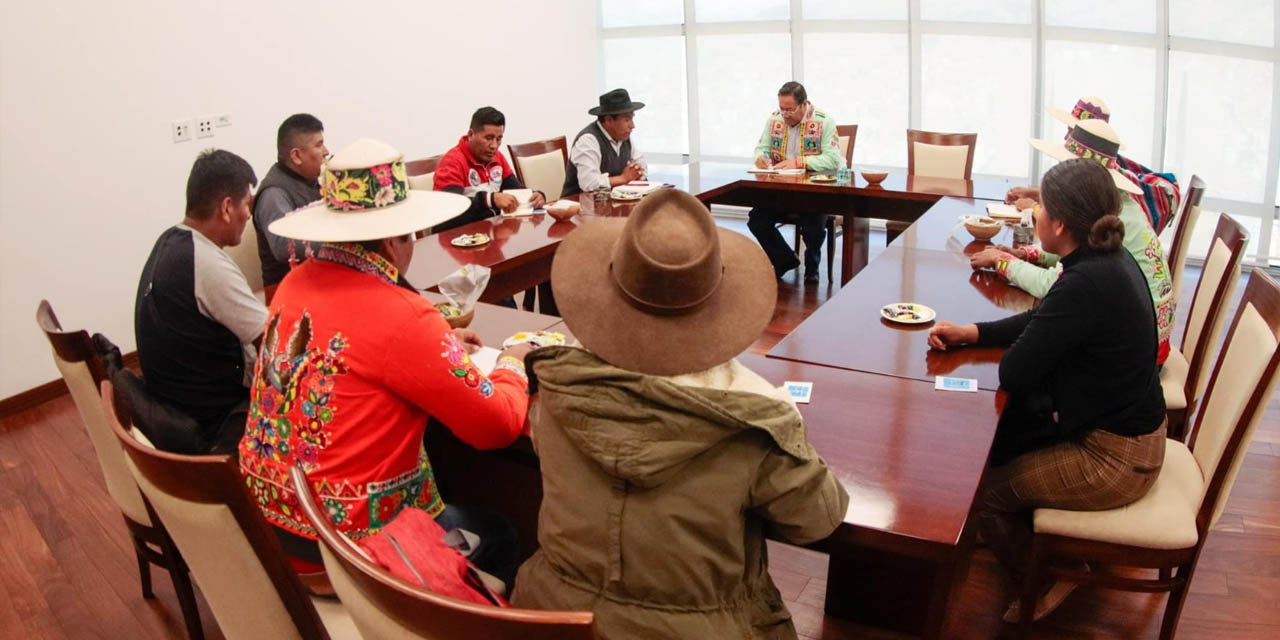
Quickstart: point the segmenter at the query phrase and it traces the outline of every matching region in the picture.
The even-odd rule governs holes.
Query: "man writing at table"
[[[505,116],[495,108],[487,106],[474,111],[467,134],[461,137],[457,145],[443,156],[434,175],[434,189],[464,195],[472,200],[471,206],[463,213],[433,228],[438,232],[494,216],[500,212],[511,213],[520,206],[518,199],[505,191],[525,188],[500,150],[505,130]],[[539,208],[545,203],[545,195],[540,191],[535,191],[531,200],[532,207]]]
[[[631,101],[626,89],[615,89],[599,97],[599,106],[589,109],[588,113],[597,117],[597,121],[586,126],[575,136],[569,155],[563,192],[566,197],[586,191],[606,190],[636,180],[645,179],[648,169],[643,156],[629,138],[634,128],[634,112],[644,107],[644,103]]]
[[[845,165],[839,147],[836,122],[832,118],[808,102],[806,89],[799,82],[789,81],[778,90],[778,109],[769,118],[755,150],[755,167],[760,168],[787,169],[804,169],[812,171],[831,171]],[[799,266],[799,260],[775,226],[794,213],[765,207],[758,207],[750,210],[748,226],[768,256],[778,277]],[[826,216],[802,214],[798,223],[805,246],[805,284],[818,282],[822,246],[825,236]]]

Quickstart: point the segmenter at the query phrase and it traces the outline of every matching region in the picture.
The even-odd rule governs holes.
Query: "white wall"
[[[139,272],[158,233],[183,217],[185,179],[196,153],[210,146],[229,149],[250,160],[261,178],[274,159],[274,135],[279,122],[292,112],[307,111],[324,121],[331,151],[364,136],[381,139],[399,148],[410,159],[442,152],[459,139],[474,108],[490,103],[506,113],[508,143],[573,133],[590,118],[585,111],[596,102],[596,4],[593,0],[456,2],[397,0],[377,2],[147,1],[111,2],[6,2],[5,35],[0,41],[0,350],[0,399],[57,378],[47,343],[32,320],[39,299],[49,298],[65,326],[103,332],[128,351],[134,348],[132,309]],[[215,129],[216,137],[172,144],[170,121],[222,113],[231,113],[233,126]]]

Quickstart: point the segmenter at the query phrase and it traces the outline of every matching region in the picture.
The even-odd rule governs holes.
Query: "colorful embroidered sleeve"
[[[1055,266],[1041,267],[1026,261],[1011,258],[1002,270],[998,264],[997,269],[1011,283],[1024,291],[1037,298],[1043,298],[1059,277],[1061,271]]]
[[[1180,200],[1180,189],[1175,175],[1171,173],[1158,173],[1140,163],[1119,155],[1117,161],[1120,170],[1137,183],[1143,192],[1141,196],[1135,194],[1131,196],[1139,203],[1146,214],[1153,229],[1159,234],[1175,216]]]
[[[1022,248],[1027,252],[1026,260],[1030,263],[1045,267],[1058,265],[1059,255],[1044,251],[1040,245],[1029,245]]]
[[[805,155],[806,168],[811,171],[835,171],[844,165],[844,159],[840,152],[835,121],[831,117],[824,114],[816,114],[812,122],[820,123],[822,128],[820,143],[821,152],[817,155]],[[809,122],[805,122],[806,126],[809,126]]]
[[[465,348],[437,311],[428,308],[400,330],[401,337],[395,350],[386,354],[385,383],[398,394],[425,410],[466,442],[479,449],[499,448],[511,444],[522,431],[528,408],[527,381],[522,362],[505,357],[487,378],[470,359]]]

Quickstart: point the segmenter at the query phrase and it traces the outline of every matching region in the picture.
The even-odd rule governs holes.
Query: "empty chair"
[[[971,180],[973,161],[977,137],[977,133],[941,133],[907,129],[908,157],[908,176]],[[888,221],[886,225],[887,231],[887,242],[891,242],[901,233],[909,227],[911,223],[902,221]]]
[[[1174,287],[1174,301],[1181,301],[1180,292],[1184,268],[1190,241],[1200,214],[1200,203],[1206,187],[1205,183],[1199,176],[1193,175],[1189,182],[1188,186],[1175,217],[1176,221],[1175,231],[1166,256],[1166,261]]]
[[[1208,255],[1204,263],[1200,279],[1194,292],[1180,348],[1172,348],[1160,374],[1169,418],[1168,437],[1185,441],[1187,416],[1193,413],[1208,381],[1208,368],[1211,361],[1210,348],[1217,343],[1220,326],[1240,277],[1240,267],[1247,243],[1246,230],[1228,215],[1222,214],[1219,219]]]
[[[36,321],[51,344],[54,361],[66,384],[95,450],[105,480],[108,493],[120,510],[132,541],[137,559],[143,598],[153,599],[149,562],[168,571],[180,604],[189,637],[193,640],[204,638],[193,589],[182,558],[167,543],[167,532],[149,514],[145,501],[126,464],[124,454],[110,426],[99,397],[98,386],[107,378],[105,367],[86,330],[64,331],[48,301],[41,300],[36,313]]]
[[[542,191],[549,203],[559,199],[562,193],[565,179],[565,169],[568,162],[567,143],[565,136],[527,143],[507,145],[517,178],[528,188]]]
[[[592,613],[523,610],[475,604],[436,594],[397,578],[382,567],[371,562],[363,552],[333,527],[326,510],[318,502],[301,468],[295,466],[291,471],[291,478],[301,509],[318,534],[324,565],[335,590],[350,613],[365,640],[393,640],[413,638],[510,638],[522,640],[577,639],[588,640],[594,638]]]
[[[1146,592],[1169,592],[1159,638],[1172,638],[1206,537],[1220,517],[1251,440],[1277,382],[1277,366],[1280,362],[1280,287],[1260,269],[1254,270],[1215,366],[1188,445],[1167,439],[1163,466],[1149,493],[1130,505],[1106,511],[1035,510],[1029,573],[1022,590],[1020,636],[1030,633],[1035,599],[1042,576],[1054,575],[1086,585]],[[1136,577],[1099,571],[1085,572],[1057,568],[1050,563],[1062,557],[1094,563],[1159,570],[1159,577]]]
[[[340,639],[360,637],[344,607],[331,599],[311,598],[287,560],[233,460],[227,455],[189,456],[157,451],[139,444],[127,431],[128,413],[116,400],[110,381],[101,384],[101,404],[118,441],[123,444],[126,464],[156,515],[169,532],[171,541],[182,553],[224,635],[230,640],[263,638]]]
[[[405,166],[408,185],[410,189],[429,191],[434,190],[434,174],[443,154],[407,162]]]
[[[251,290],[262,300],[266,299],[264,288],[262,264],[258,249],[257,235],[253,220],[246,224],[242,234],[241,241],[238,245],[223,247],[224,252],[229,255],[244,275]]]

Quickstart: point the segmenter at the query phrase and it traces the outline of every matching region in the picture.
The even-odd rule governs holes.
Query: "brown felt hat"
[[[706,206],[689,194],[667,187],[644,198],[626,219],[608,218],[585,221],[558,246],[550,278],[564,323],[585,348],[618,368],[654,375],[674,375],[705,370],[723,363],[740,354],[758,338],[772,316],[776,303],[776,279],[770,262],[757,244],[737,232],[717,228]]]

